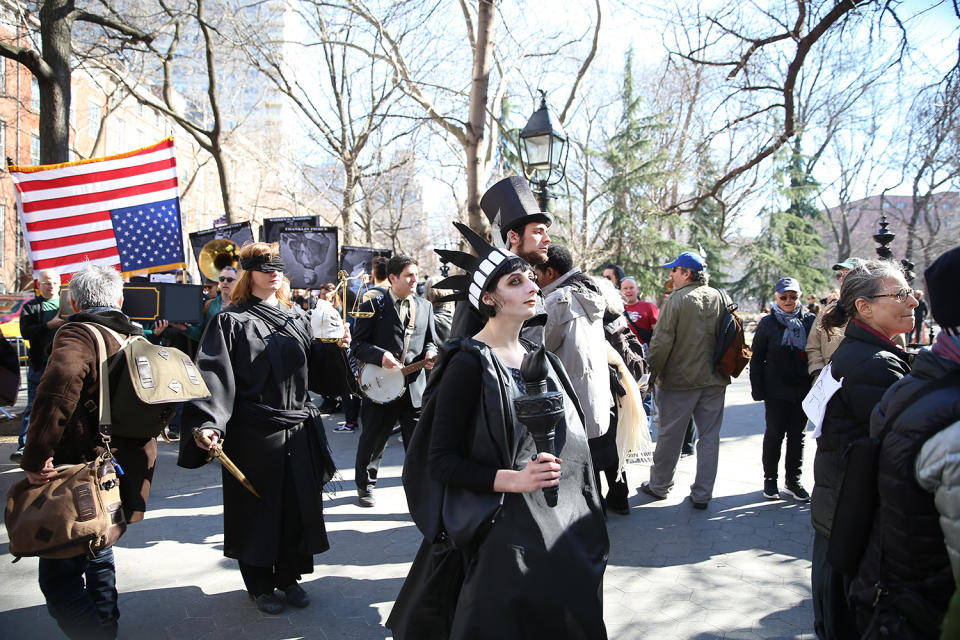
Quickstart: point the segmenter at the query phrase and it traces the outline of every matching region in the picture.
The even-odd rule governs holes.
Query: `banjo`
[[[371,401],[378,404],[385,404],[397,399],[403,394],[407,386],[405,379],[408,375],[417,372],[426,366],[427,360],[421,360],[401,368],[387,369],[380,366],[364,362],[360,367],[357,377],[360,390]]]

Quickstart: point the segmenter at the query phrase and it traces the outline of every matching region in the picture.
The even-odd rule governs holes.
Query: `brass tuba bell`
[[[222,269],[229,266],[236,266],[238,260],[236,243],[226,238],[218,238],[210,241],[203,246],[198,257],[198,267],[202,274],[209,279],[216,281]]]

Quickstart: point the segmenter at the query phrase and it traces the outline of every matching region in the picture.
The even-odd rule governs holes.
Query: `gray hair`
[[[823,328],[827,330],[844,326],[850,319],[858,316],[856,301],[862,298],[867,299],[878,294],[883,289],[883,281],[887,279],[904,280],[904,272],[900,265],[889,261],[881,260],[866,260],[857,266],[844,276],[839,299],[833,307],[825,313],[821,323]]]
[[[598,287],[603,296],[607,311],[618,316],[624,312],[624,303],[619,291],[614,284],[605,277],[591,276],[592,280]],[[627,280],[633,280],[633,278],[624,278],[621,283]]]
[[[73,301],[80,310],[84,310],[99,307],[107,307],[118,308],[118,304],[123,295],[123,279],[117,270],[109,266],[86,262],[73,276],[69,284],[70,296]]]

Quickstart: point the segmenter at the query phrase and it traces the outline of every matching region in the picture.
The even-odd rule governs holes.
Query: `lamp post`
[[[524,175],[531,184],[538,197],[538,201],[541,211],[546,212],[549,195],[548,187],[556,184],[563,180],[568,151],[567,138],[560,124],[549,110],[546,103],[546,93],[540,89],[540,106],[532,115],[519,135],[519,153]]]

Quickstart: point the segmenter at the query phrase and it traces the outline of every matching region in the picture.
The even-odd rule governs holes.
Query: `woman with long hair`
[[[492,247],[465,226],[457,225],[478,253],[478,257],[439,249],[440,254],[469,273],[448,278],[436,286],[459,291],[452,297],[467,300],[485,318],[485,326],[473,337],[448,340],[428,383],[423,412],[404,464],[404,486],[412,516],[425,538],[387,623],[398,640],[445,638],[606,638],[601,601],[602,581],[609,544],[579,406],[559,360],[541,349],[530,355],[519,339],[521,325],[536,313],[538,290],[530,265],[516,256]],[[520,370],[526,356],[541,365],[547,389],[559,393],[563,414],[556,427],[555,454],[537,451],[533,438],[516,417],[514,401],[526,393]],[[558,502],[551,508],[542,489],[556,488]]]
[[[195,361],[212,395],[184,407],[183,426],[194,430],[195,438],[183,437],[178,465],[192,469],[205,463],[212,443],[223,440],[223,450],[244,474],[259,495],[255,495],[229,472],[223,471],[224,556],[237,559],[246,590],[261,612],[278,614],[286,604],[305,608],[310,600],[298,581],[313,570],[313,555],[329,549],[322,512],[323,485],[332,470],[318,409],[309,401],[308,378],[310,368],[328,364],[311,357],[313,342],[311,325],[303,312],[291,303],[289,286],[277,244],[255,243],[241,248],[239,277],[232,292],[232,304],[212,319],[203,338]],[[282,599],[275,590],[285,593]]]
[[[814,486],[812,494],[811,513],[815,531],[812,568],[812,587],[816,633],[821,640],[843,639],[859,637],[848,603],[849,578],[831,565],[827,557],[839,494],[846,468],[844,454],[848,446],[856,440],[869,435],[870,417],[876,405],[888,388],[910,371],[908,354],[891,341],[894,337],[913,328],[913,309],[918,304],[898,265],[885,261],[864,261],[849,272],[843,280],[838,303],[824,314],[822,325],[829,332],[846,324],[845,337],[832,356],[829,364],[830,374],[843,384],[827,403],[814,461]]]

